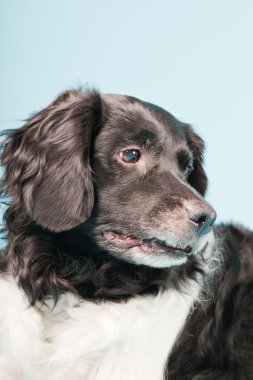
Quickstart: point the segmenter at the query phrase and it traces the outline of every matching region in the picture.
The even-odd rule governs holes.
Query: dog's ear
[[[192,187],[196,189],[200,194],[204,196],[207,188],[207,177],[205,171],[203,167],[203,159],[205,146],[203,140],[195,133],[190,125],[182,123],[182,125],[185,133],[188,145],[193,153],[194,157],[194,169],[190,175],[188,181]]]
[[[16,204],[21,204],[25,211],[36,223],[49,230],[56,232],[70,229],[81,223],[89,217],[93,206],[93,187],[91,171],[89,164],[90,145],[93,133],[97,130],[101,117],[102,110],[100,95],[94,91],[83,92],[79,91],[66,91],[47,107],[32,117],[28,121],[22,128],[12,131],[2,153],[2,161],[5,166],[5,176],[4,181],[9,194],[13,196]]]

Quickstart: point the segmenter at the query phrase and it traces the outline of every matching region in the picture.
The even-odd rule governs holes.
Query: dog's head
[[[99,247],[124,260],[155,267],[166,267],[186,263],[188,256],[204,251],[212,239],[212,226],[215,219],[215,211],[203,198],[206,189],[207,179],[202,164],[204,146],[202,141],[193,131],[189,125],[181,123],[166,111],[158,107],[131,97],[118,95],[101,95],[94,91],[67,91],[62,94],[49,106],[29,119],[25,125],[11,134],[1,158],[6,168],[5,181],[8,191],[13,197],[13,202],[20,205],[26,214],[36,223],[49,231],[58,232],[71,229],[84,222],[87,234],[93,237]]]

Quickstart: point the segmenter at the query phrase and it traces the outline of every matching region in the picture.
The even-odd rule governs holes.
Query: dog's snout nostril
[[[197,217],[196,220],[190,219],[192,220],[197,224],[200,226],[204,225],[208,217],[206,216],[208,215],[201,215]]]
[[[193,225],[194,225],[197,230],[198,233],[202,235],[203,234],[208,233],[211,229],[215,221],[216,217],[216,213],[212,207],[209,204],[205,203],[201,203],[197,204],[188,204],[186,207],[189,219]]]

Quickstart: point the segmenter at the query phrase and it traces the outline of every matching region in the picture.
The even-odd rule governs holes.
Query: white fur
[[[193,303],[198,297],[200,287],[194,282],[189,282],[187,295],[174,291],[166,291],[156,296],[138,296],[126,302],[117,303],[107,302],[98,304],[76,298],[71,294],[64,294],[54,309],[51,300],[47,306],[28,307],[27,301],[24,295],[12,279],[0,279],[0,286],[0,380],[131,380],[162,380],[166,361],[178,334],[182,328]]]

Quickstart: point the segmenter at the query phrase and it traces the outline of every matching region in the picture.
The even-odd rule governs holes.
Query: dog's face
[[[3,161],[6,166],[6,181],[9,185],[11,194],[23,204],[24,209],[36,223],[52,231],[57,232],[72,228],[81,223],[86,223],[88,233],[92,235],[99,247],[124,260],[154,267],[167,267],[185,263],[191,255],[203,254],[213,242],[212,226],[215,219],[215,211],[203,198],[207,181],[202,165],[203,142],[188,125],[181,123],[170,114],[158,107],[131,97],[116,95],[101,95],[94,93],[66,92],[47,108],[31,118],[25,126],[13,134],[11,142],[6,145]]]
[[[195,184],[197,189],[203,193],[206,186],[206,178],[200,163],[200,151],[204,148],[201,139],[194,135],[189,126],[184,125],[178,121],[170,114],[152,105],[143,103],[133,98],[107,95],[102,98],[106,103],[108,108],[107,119],[99,131],[94,142],[94,151],[92,163],[96,198],[94,216],[91,220],[96,236],[97,241],[101,247],[122,258],[138,264],[143,264],[156,267],[165,267],[185,263],[190,254],[197,254],[204,250],[212,239],[212,227],[215,217],[215,212],[207,203],[196,189],[190,185],[190,177],[196,169],[198,180]],[[194,141],[189,141],[189,135],[193,136]]]

